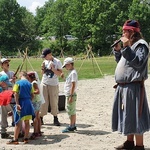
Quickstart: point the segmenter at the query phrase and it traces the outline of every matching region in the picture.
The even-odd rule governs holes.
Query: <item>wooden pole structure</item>
[[[94,64],[93,60],[94,60],[96,64],[101,75],[103,76],[103,74],[97,62],[96,58],[95,58],[93,53],[92,50],[92,46],[89,44],[88,43],[87,53],[86,57],[83,61],[78,71],[79,72],[81,68],[82,67],[84,62],[86,58],[90,58],[89,55],[91,55],[93,68],[94,70]],[[94,72],[95,74],[95,69]]]

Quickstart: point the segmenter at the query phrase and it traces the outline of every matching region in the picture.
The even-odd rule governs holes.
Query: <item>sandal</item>
[[[38,134],[38,136],[42,136],[44,132],[41,132],[41,130]]]
[[[24,138],[23,140],[24,144],[27,144],[28,142],[28,138]]]
[[[12,140],[14,139],[11,140],[5,144],[13,144],[15,145],[19,144],[18,140]]]
[[[32,134],[29,139],[31,140],[35,140],[36,136],[37,137],[35,133],[32,133]]]

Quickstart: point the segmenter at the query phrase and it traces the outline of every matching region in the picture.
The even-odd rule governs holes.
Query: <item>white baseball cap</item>
[[[69,64],[74,62],[73,58],[69,57],[67,57],[64,61],[62,68],[63,68],[67,65],[65,64]]]
[[[6,61],[10,62],[11,60],[4,58],[2,58],[0,62],[1,62],[1,64],[5,62]]]

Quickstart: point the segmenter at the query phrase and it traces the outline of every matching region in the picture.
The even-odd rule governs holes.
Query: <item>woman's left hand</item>
[[[123,47],[131,46],[130,45],[129,39],[125,37],[122,37],[120,38],[123,44]]]

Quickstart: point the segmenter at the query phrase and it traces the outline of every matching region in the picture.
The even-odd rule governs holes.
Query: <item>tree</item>
[[[134,19],[139,21],[141,27],[141,31],[143,34],[143,35],[147,42],[150,42],[150,29],[149,27],[150,19],[149,15],[150,17],[150,4],[145,0],[144,1],[138,0],[133,0],[133,2],[131,6],[129,8],[130,13],[129,16],[130,19]]]
[[[94,53],[97,54],[100,50],[102,55],[109,55],[111,50],[110,46],[115,40],[121,37],[123,23],[128,19],[135,19],[139,21],[141,25],[141,29],[144,36],[149,43],[150,30],[148,25],[150,24],[150,9],[149,5],[148,0],[51,0],[47,1],[43,7],[37,9],[35,17],[23,7],[22,7],[14,0],[0,0],[0,42],[1,46],[0,49],[3,54],[15,54],[18,50],[24,50],[27,46],[29,50],[29,54],[33,55],[40,49],[44,47],[44,44],[53,48],[58,54],[62,51],[64,51],[68,54],[77,55],[75,54],[84,53],[86,48],[88,44],[90,44]],[[68,34],[70,34],[78,38],[78,40],[70,41],[63,37]],[[35,40],[35,36],[44,36],[48,41],[41,41]],[[49,39],[50,36],[56,36],[57,40],[53,43],[48,40]]]
[[[55,1],[53,0],[49,0],[42,8],[38,9],[37,10],[37,14],[36,18],[37,24],[41,24],[38,26],[38,31],[41,31],[40,34],[46,36],[44,37],[55,36],[57,37],[57,45],[56,49],[60,51],[65,49],[66,45],[66,41],[63,37],[66,33],[67,35],[70,28],[70,26],[66,17],[65,16],[66,11],[68,6],[68,4],[66,0],[59,0]],[[45,11],[45,12],[43,11],[44,9]],[[40,21],[42,22],[39,22]]]
[[[56,45],[60,47],[69,51],[73,51],[72,55],[73,54],[77,54],[85,51],[85,47],[89,44],[92,45],[92,49],[94,53],[101,51],[101,54],[104,55],[110,54],[111,49],[110,46],[114,41],[122,36],[122,27],[124,22],[128,19],[135,19],[139,20],[142,27],[142,31],[147,40],[150,34],[149,30],[150,30],[148,26],[150,22],[149,17],[149,5],[146,0],[92,0],[94,1],[88,0],[60,0],[52,1],[54,0],[49,0],[49,2],[41,9],[43,13],[41,20],[44,19],[40,24],[41,30],[44,35],[48,36],[53,35],[57,35],[58,39],[59,39]],[[62,36],[66,34],[71,34],[77,37],[79,40],[71,42],[64,41]],[[44,13],[43,9],[45,11],[45,15]]]
[[[30,43],[34,41],[35,34],[34,19],[33,15],[26,10],[26,8],[20,6],[16,1],[17,0],[1,0],[0,3],[0,43],[1,47],[0,49],[4,55],[8,54],[6,55],[16,54],[20,48],[25,48],[28,44],[29,48],[31,44]]]
[[[23,24],[21,29],[20,27],[21,37],[23,37],[22,40],[20,40],[19,46],[17,48],[20,50],[25,50],[28,46],[29,51],[29,55],[32,54],[32,55],[37,53],[39,49],[40,48],[41,48],[40,42],[36,40],[37,33],[36,32],[35,19],[31,12],[27,11],[26,8],[22,7],[21,6],[22,16],[22,22]]]
[[[3,52],[4,54],[4,51],[7,52],[11,51],[12,52],[14,51],[15,47],[19,45],[16,41],[20,40],[21,36],[21,34],[19,30],[20,28],[23,24],[20,18],[22,18],[21,14],[20,13],[20,8],[18,4],[17,5],[16,0],[1,0],[0,3],[0,41],[1,49]]]

